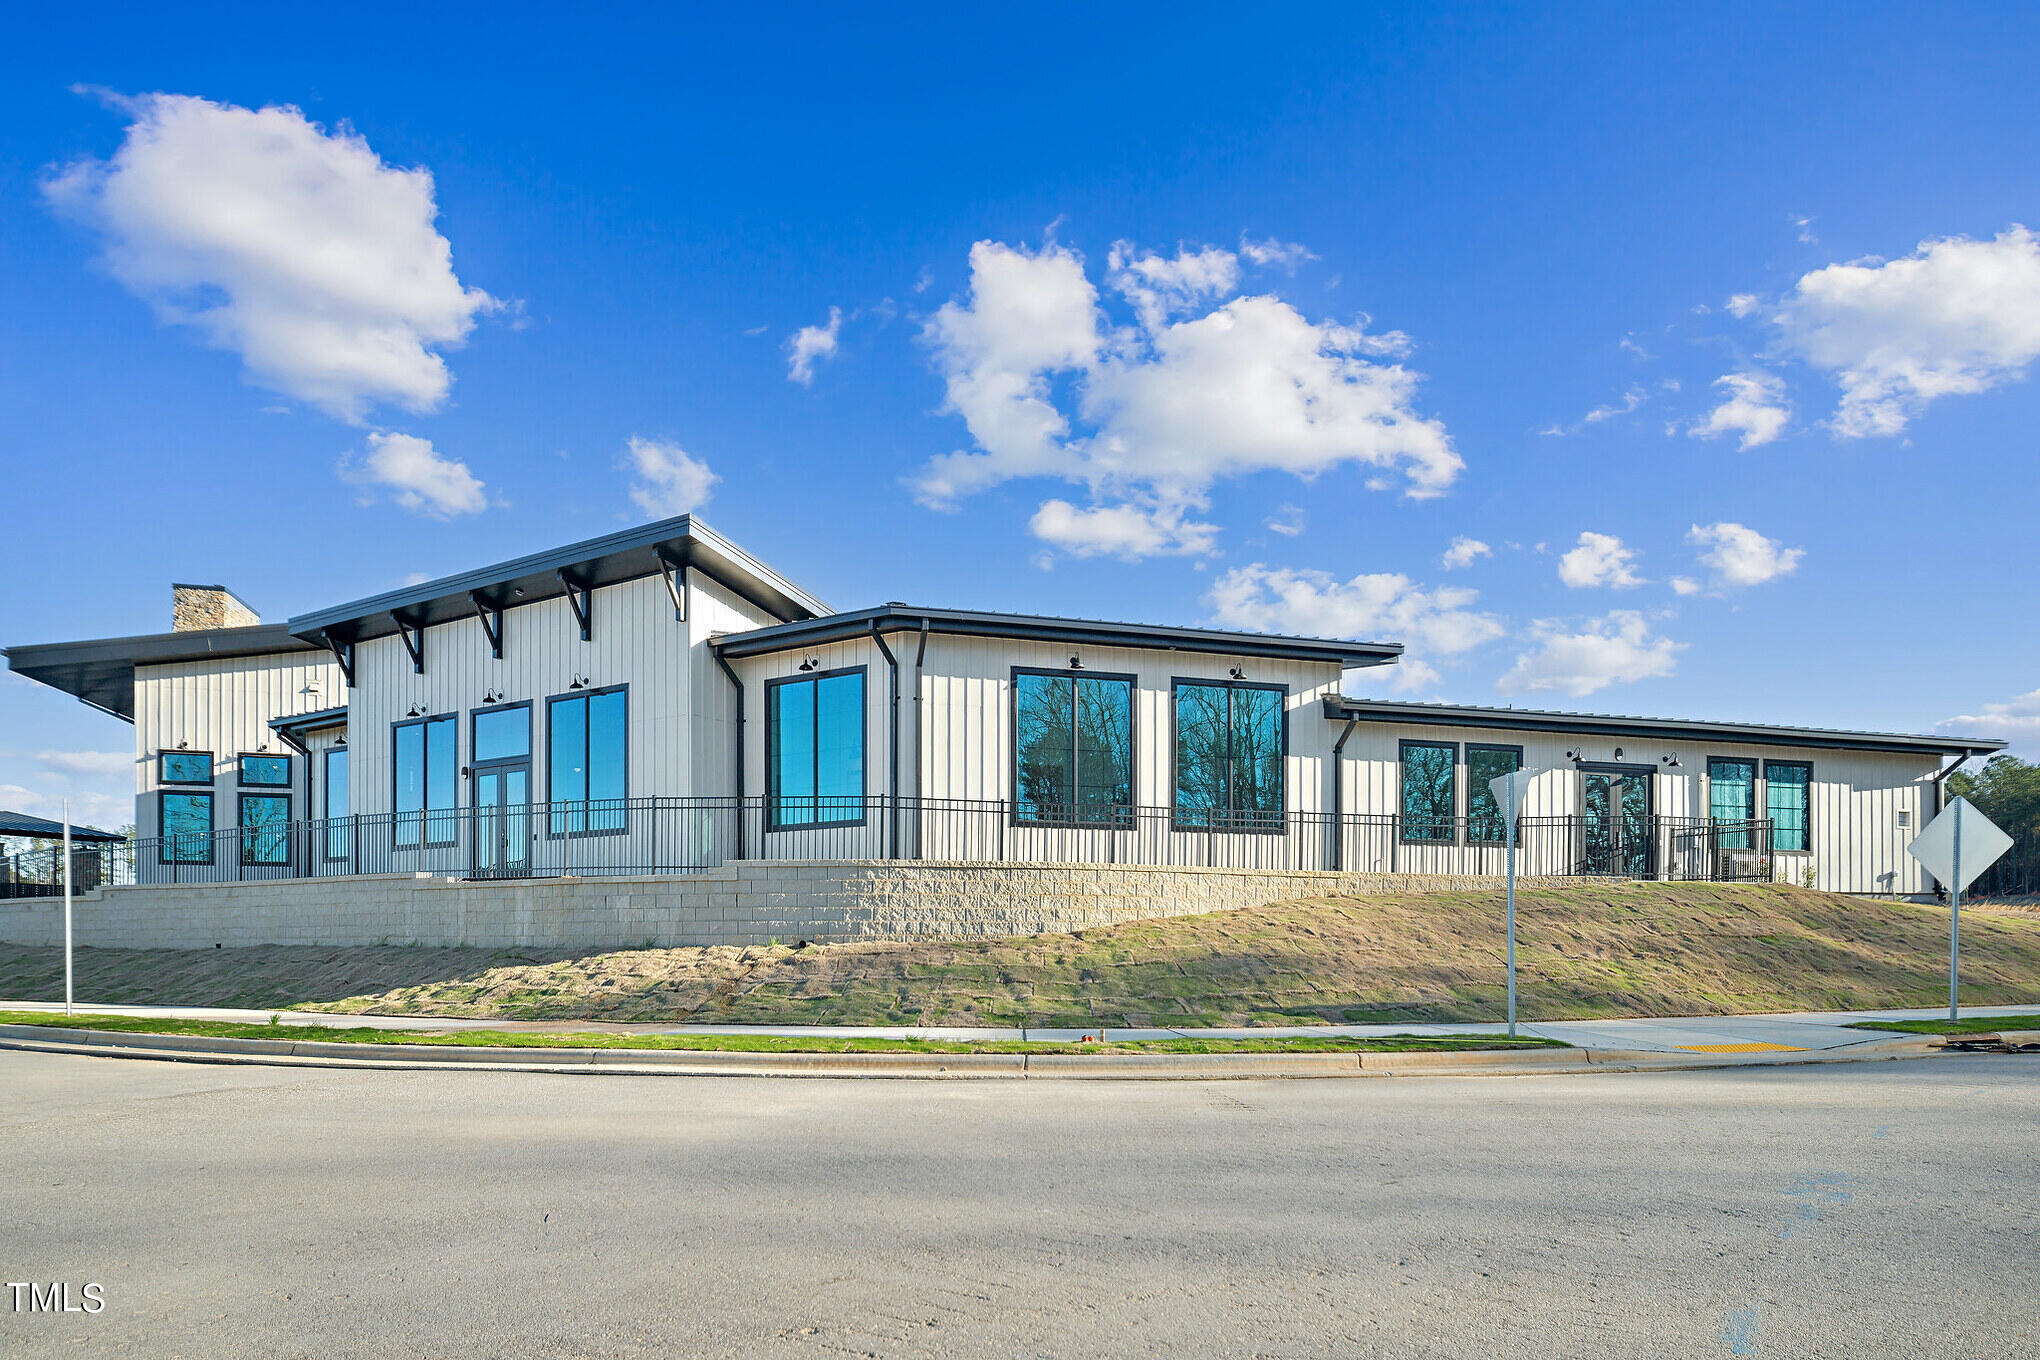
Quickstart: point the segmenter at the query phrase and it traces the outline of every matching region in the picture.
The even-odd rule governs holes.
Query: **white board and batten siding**
[[[415,707],[422,716],[457,715],[456,766],[471,765],[473,714],[529,702],[532,715],[531,787],[536,801],[547,801],[548,699],[578,693],[568,688],[579,678],[587,692],[627,686],[627,795],[632,798],[726,793],[734,777],[728,754],[729,686],[706,647],[710,634],[761,627],[779,620],[696,573],[688,572],[688,619],[678,621],[664,580],[655,576],[600,587],[592,593],[592,638],[586,641],[565,597],[508,608],[504,613],[502,658],[495,658],[478,617],[431,625],[424,633],[422,674],[398,635],[358,643],[349,718],[353,812],[379,814],[393,810],[394,728]],[[464,779],[457,795],[464,806],[472,797]],[[495,705],[483,703],[492,690],[500,697]]]
[[[1004,807],[1013,797],[1014,668],[1067,673],[1073,653],[1082,659],[1080,674],[1134,676],[1134,801],[1142,807],[1165,810],[1174,802],[1173,684],[1177,679],[1224,682],[1237,667],[1249,683],[1281,686],[1285,692],[1284,804],[1287,812],[1325,811],[1330,789],[1324,775],[1333,737],[1321,713],[1322,699],[1339,688],[1338,665],[1233,655],[930,634],[916,685],[917,632],[887,634],[900,668],[899,794],[928,801],[920,812],[902,819],[900,853],[932,858],[1132,859],[1135,838],[1172,835],[1165,812],[1147,817],[1137,831],[1057,830],[1013,825]],[[773,680],[860,666],[865,668],[865,790],[870,796],[889,793],[886,771],[891,676],[885,659],[868,637],[734,661],[747,686],[746,788],[753,796],[766,792],[766,685]],[[790,857],[859,857],[884,853],[891,831],[876,814],[861,827],[767,834],[766,854]],[[1234,836],[1182,833],[1201,845],[1184,847],[1176,861],[1195,864],[1204,853],[1237,863],[1288,862],[1303,851],[1266,836]]]
[[[241,754],[289,755],[292,768],[292,818],[305,816],[307,760],[275,736],[269,720],[332,707],[344,702],[346,693],[339,666],[327,652],[304,651],[137,666],[135,671],[134,720],[137,761],[136,835],[145,839],[159,835],[159,753],[185,743],[186,749],[213,753],[214,827],[226,829],[237,822],[238,759]],[[196,786],[177,786],[177,791],[201,792]]]
[[[1467,812],[1467,745],[1522,746],[1525,767],[1540,772],[1532,781],[1522,811],[1526,817],[1578,815],[1581,810],[1582,780],[1565,753],[1578,750],[1586,762],[1614,762],[1617,747],[1623,751],[1622,763],[1652,766],[1652,811],[1668,816],[1705,817],[1708,812],[1707,768],[1710,758],[1752,760],[1758,765],[1757,817],[1766,817],[1762,770],[1765,761],[1807,763],[1812,770],[1809,797],[1810,852],[1779,852],[1774,860],[1777,881],[1804,886],[1811,867],[1813,886],[1834,892],[1910,896],[1927,890],[1924,874],[1904,849],[1934,812],[1932,777],[1941,764],[1935,755],[1715,742],[1645,740],[1491,728],[1424,726],[1361,722],[1348,742],[1341,765],[1348,811],[1392,813],[1400,810],[1402,741],[1455,743],[1459,754],[1455,793],[1459,817]],[[1427,852],[1423,846],[1402,850],[1412,865]],[[1676,754],[1680,768],[1668,769],[1662,757]],[[1388,867],[1356,862],[1355,869]]]

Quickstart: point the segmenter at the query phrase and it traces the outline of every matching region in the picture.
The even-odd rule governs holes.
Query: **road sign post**
[[[1948,1019],[1958,1019],[1959,921],[1961,892],[2010,848],[2013,840],[1963,797],[1957,797],[1908,845],[1907,850],[1935,879],[1949,886],[1951,910]]]
[[[1508,1037],[1517,1037],[1517,1009],[1515,911],[1517,816],[1523,793],[1531,776],[1529,771],[1520,769],[1491,780],[1489,786],[1503,817],[1505,830],[1507,998]]]
[[[63,821],[62,850],[64,862],[64,915],[66,1016],[72,1015],[74,998],[73,975],[73,864],[71,840],[71,824],[67,798],[63,805]]]

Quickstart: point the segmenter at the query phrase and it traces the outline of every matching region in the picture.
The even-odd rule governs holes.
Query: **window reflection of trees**
[[[1283,691],[1266,687],[1197,682],[1179,684],[1176,689],[1176,780],[1175,823],[1179,829],[1281,830],[1283,823]]]
[[[1132,681],[1124,678],[1019,673],[1015,678],[1016,710],[1015,782],[1018,820],[1045,825],[1131,825],[1134,794],[1132,768]]]

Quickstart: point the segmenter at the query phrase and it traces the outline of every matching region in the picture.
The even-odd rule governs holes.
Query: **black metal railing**
[[[0,899],[61,896],[65,888],[63,855],[60,845],[53,844],[0,856]],[[80,892],[132,882],[132,857],[129,842],[74,844],[72,852],[72,881],[74,890]]]
[[[467,878],[689,874],[741,860],[898,860],[1331,870],[1485,876],[1504,873],[1505,848],[1493,819],[1405,820],[1395,815],[1304,812],[1196,813],[1160,806],[1058,807],[993,800],[870,797],[827,799],[640,798],[374,814],[153,838],[111,848],[103,882],[205,883],[365,874],[421,874]],[[1519,874],[1698,880],[1766,880],[1772,875],[1771,823],[1657,816],[1619,821],[1574,815],[1519,818]]]

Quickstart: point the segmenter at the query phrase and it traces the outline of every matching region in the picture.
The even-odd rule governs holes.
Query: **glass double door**
[[[1633,878],[1654,877],[1654,841],[1651,831],[1651,771],[1591,770],[1583,771],[1584,873]]]
[[[530,766],[527,762],[477,768],[474,774],[473,803],[475,823],[474,846],[474,873],[476,877],[512,877],[529,875],[532,834],[530,802]]]

